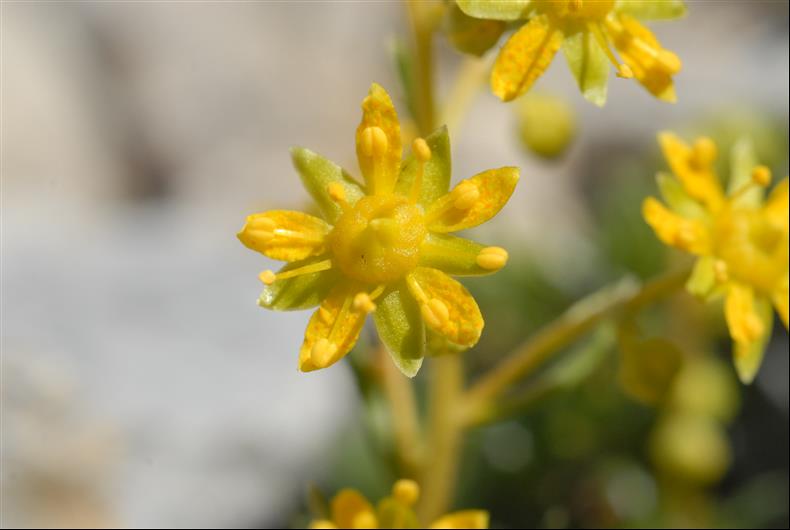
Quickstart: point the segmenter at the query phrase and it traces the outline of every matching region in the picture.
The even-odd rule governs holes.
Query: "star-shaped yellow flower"
[[[504,101],[509,101],[527,92],[548,67],[557,51],[561,48],[585,98],[601,107],[606,101],[610,62],[621,77],[634,78],[655,97],[673,103],[676,99],[672,76],[681,70],[682,63],[674,53],[663,48],[657,38],[638,20],[674,19],[685,15],[685,6],[680,0],[457,0],[459,7],[469,16],[482,19],[507,20],[528,20],[509,39],[500,51],[491,74],[491,87],[493,92]],[[623,63],[616,57],[611,47],[618,51]]]
[[[415,481],[403,479],[394,484],[391,495],[380,501],[375,508],[371,504],[361,493],[352,489],[341,490],[330,502],[330,519],[314,520],[310,526],[311,529],[335,529],[339,528],[360,529],[392,528],[413,529],[420,528],[443,529],[487,529],[489,522],[489,514],[484,510],[466,510],[444,515],[428,526],[421,525],[412,507],[419,497],[419,487]]]
[[[784,325],[788,327],[788,178],[783,179],[766,198],[765,189],[771,183],[771,172],[764,166],[756,165],[747,144],[738,144],[733,154],[733,165],[727,192],[712,166],[716,157],[716,145],[708,138],[699,138],[691,147],[671,133],[661,133],[658,140],[675,176],[659,173],[658,184],[669,209],[652,196],[643,203],[643,215],[662,242],[699,256],[687,287],[692,293],[705,297],[725,295],[724,311],[730,334],[734,342],[734,359],[741,381],[752,382],[760,365],[773,325],[772,304],[780,316]]]
[[[299,147],[292,150],[293,161],[307,189],[323,212],[323,219],[300,212],[277,210],[251,215],[238,236],[245,245],[274,259],[290,262],[277,273],[265,271],[259,276],[266,286],[258,302],[262,307],[280,310],[304,309],[320,305],[308,324],[299,358],[299,370],[310,371],[330,366],[348,353],[355,343],[368,313],[372,313],[379,335],[401,371],[411,377],[418,372],[425,354],[467,349],[478,342],[484,322],[475,300],[461,284],[449,276],[480,275],[496,272],[506,264],[509,254],[501,247],[488,247],[448,234],[479,225],[494,216],[510,198],[518,179],[518,168],[508,167],[486,171],[462,181],[450,191],[450,142],[445,128],[412,142],[412,153],[403,162],[399,121],[388,93],[375,83],[362,104],[362,119],[356,133],[356,150],[365,185],[356,182],[342,168],[313,152]]]

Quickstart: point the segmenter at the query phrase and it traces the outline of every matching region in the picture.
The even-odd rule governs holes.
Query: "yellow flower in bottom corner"
[[[509,101],[526,93],[549,66],[560,47],[584,97],[598,106],[605,105],[611,62],[620,77],[634,78],[655,97],[663,101],[674,102],[676,98],[672,76],[681,71],[682,61],[672,52],[663,48],[652,32],[642,24],[640,20],[669,20],[683,17],[686,12],[685,4],[680,0],[457,0],[458,7],[467,15],[478,19],[508,21],[525,20],[524,24],[511,36],[499,52],[491,74],[491,89],[502,101]],[[622,62],[613,54],[612,47],[618,51]]]
[[[311,523],[310,529],[332,529],[341,528],[356,529],[399,528],[403,529],[420,528],[443,529],[487,529],[489,522],[489,514],[482,510],[465,510],[444,515],[427,527],[420,524],[412,507],[419,498],[419,485],[412,480],[402,479],[394,484],[391,495],[381,500],[375,508],[359,491],[351,489],[343,489],[331,500],[329,518],[316,520]]]
[[[730,334],[734,342],[734,360],[740,379],[747,384],[753,380],[759,368],[773,325],[772,304],[787,329],[788,323],[788,179],[781,180],[766,198],[765,189],[771,184],[771,172],[767,167],[756,164],[751,145],[746,141],[737,142],[733,152],[733,162],[727,190],[713,169],[717,149],[712,140],[702,137],[690,146],[671,133],[660,133],[659,141],[674,175],[658,173],[658,185],[669,208],[654,198],[645,199],[642,215],[662,242],[698,256],[695,268],[687,284],[688,291],[702,297],[725,295],[724,311]]]
[[[368,313],[372,313],[381,340],[402,372],[411,377],[419,371],[424,355],[462,350],[477,343],[483,328],[483,318],[473,297],[453,276],[483,275],[495,272],[505,265],[509,255],[501,247],[489,247],[449,234],[479,225],[496,215],[512,194],[518,179],[518,168],[508,167],[485,171],[461,182],[450,191],[450,145],[446,127],[413,142],[411,155],[403,160],[399,121],[388,93],[375,83],[362,104],[362,119],[356,133],[356,151],[365,186],[355,181],[341,167],[304,148],[292,149],[293,160],[306,188],[323,212],[323,219],[300,212],[277,210],[251,215],[238,236],[243,244],[273,259],[291,262],[277,273],[266,270],[259,277],[266,286],[258,304],[269,309],[292,310],[320,306],[310,319],[299,357],[299,370],[310,371],[328,367],[346,355],[354,346]]]

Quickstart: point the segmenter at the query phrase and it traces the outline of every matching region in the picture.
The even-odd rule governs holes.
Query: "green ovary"
[[[364,197],[342,214],[338,220],[330,236],[330,246],[334,261],[344,274],[353,279],[366,284],[382,284],[391,282],[404,276],[418,264],[421,245],[426,235],[426,230],[422,210],[402,197],[389,195]]]

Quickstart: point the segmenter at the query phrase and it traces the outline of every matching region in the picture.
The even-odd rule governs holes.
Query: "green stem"
[[[462,430],[459,415],[455,413],[463,387],[463,365],[461,356],[449,354],[432,359],[429,402],[429,430],[428,445],[429,449],[421,477],[422,495],[418,509],[418,513],[420,521],[433,521],[445,512],[452,501],[457,477]]]
[[[415,79],[417,90],[415,96],[416,115],[415,117],[420,134],[427,135],[435,129],[435,123],[436,115],[434,99],[434,65],[433,34],[437,19],[435,3],[422,0],[408,0],[407,4],[410,23],[413,29],[416,64]]]
[[[689,268],[684,268],[653,280],[640,287],[636,282],[627,279],[598,291],[576,303],[562,315],[526,341],[474,384],[463,397],[464,424],[469,425],[484,422],[487,417],[495,413],[493,403],[503,393],[532,373],[559,352],[616,311],[621,310],[635,312],[656,300],[673,292],[684,283],[689,273]]]

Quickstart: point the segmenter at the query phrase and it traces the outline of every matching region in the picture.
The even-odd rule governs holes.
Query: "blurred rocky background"
[[[389,51],[395,38],[409,38],[403,5],[392,2],[2,2],[2,526],[258,527],[298,523],[306,482],[379,488],[375,465],[359,466],[366,453],[359,429],[361,405],[346,362],[317,374],[297,374],[296,359],[308,313],[267,313],[256,306],[259,271],[274,265],[243,248],[234,236],[248,213],[276,206],[299,208],[307,202],[287,154],[292,145],[308,146],[356,171],[352,139],[361,101],[371,80],[386,85],[404,109]],[[788,3],[757,0],[743,3],[691,1],[687,20],[653,26],[664,43],[685,61],[677,83],[679,103],[671,106],[653,100],[634,83],[612,78],[608,107],[599,110],[583,100],[560,60],[536,87],[565,98],[575,109],[579,135],[565,155],[549,163],[521,150],[514,109],[482,92],[458,131],[451,130],[455,180],[502,164],[522,166],[522,180],[512,201],[483,236],[507,244],[516,257],[507,274],[473,284],[488,318],[486,339],[469,360],[481,367],[574,298],[623,273],[650,275],[666,257],[652,246],[630,248],[635,235],[652,242],[638,217],[640,198],[653,190],[652,173],[662,166],[653,141],[657,129],[697,130],[714,127],[719,135],[753,132],[781,175],[787,173]],[[481,431],[473,440],[462,494],[467,504],[492,509],[494,524],[556,527],[709,522],[762,526],[787,525],[788,365],[786,332],[779,330],[757,381],[751,388],[734,387],[742,406],[727,415],[726,444],[732,447],[732,462],[712,462],[717,518],[697,519],[697,507],[673,510],[660,491],[681,492],[668,498],[696,498],[700,480],[660,472],[665,440],[712,436],[692,421],[662,421],[677,411],[632,404],[617,386],[611,362],[584,387],[552,401],[541,414]],[[447,91],[461,58],[439,37],[439,91]],[[601,432],[612,422],[633,426],[607,439]],[[716,358],[726,359],[726,340]]]

